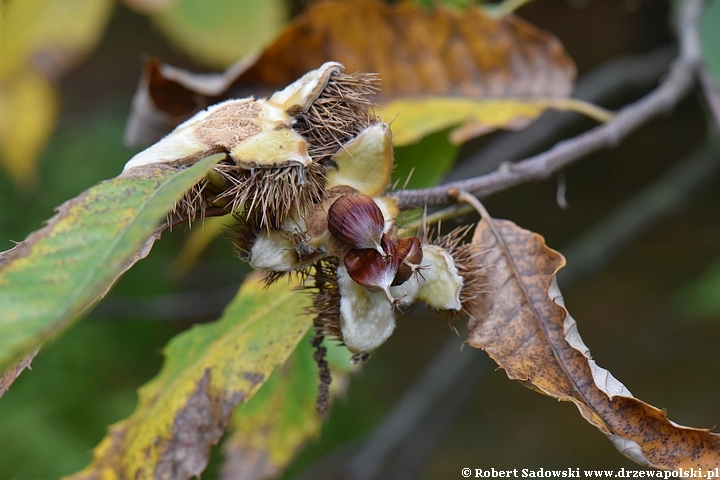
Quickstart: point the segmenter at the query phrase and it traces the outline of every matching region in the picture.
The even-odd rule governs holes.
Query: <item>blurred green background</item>
[[[93,312],[40,352],[29,371],[25,371],[0,401],[0,479],[56,478],[83,468],[109,425],[132,413],[136,400],[135,389],[154,376],[161,363],[161,348],[171,337],[192,324],[215,319],[247,272],[224,238],[215,242],[191,271],[179,277],[170,266],[190,233],[179,227],[158,241],[150,256],[131,269]],[[712,427],[720,423],[720,280],[720,176],[715,175],[680,205],[607,260],[603,269],[563,289],[565,300],[598,364],[612,372],[639,398],[667,411],[670,419],[685,426]],[[159,29],[172,30],[174,18],[152,20],[123,3],[116,5],[99,43],[89,56],[59,80],[60,115],[57,127],[41,158],[37,186],[19,187],[0,170],[0,251],[11,247],[53,214],[53,208],[97,182],[117,175],[134,152],[122,147],[122,132],[144,55],[156,55],[171,64],[199,71],[224,60],[209,59],[203,64],[186,55],[181,43],[171,43]],[[457,355],[476,355],[476,365],[466,377],[468,395],[458,391],[459,401],[437,408],[437,416],[448,415],[447,427],[414,439],[430,453],[419,459],[395,457],[397,471],[414,478],[458,478],[462,468],[634,468],[599,431],[585,422],[572,405],[553,401],[510,381],[478,352],[460,351],[458,339]],[[517,187],[486,200],[486,207],[497,218],[507,218],[546,237],[548,245],[561,250],[666,173],[671,166],[706,142],[708,122],[700,97],[691,94],[671,115],[654,120],[613,150],[591,155],[564,171],[569,209],[560,208],[556,201],[557,179]],[[319,440],[307,447],[285,476],[291,479],[333,452],[351,456],[358,441],[381,421],[454,334],[444,322],[418,307],[401,319],[396,333],[352,380],[345,396],[337,401]],[[518,15],[559,36],[583,76],[613,58],[655,50],[672,42],[669,2],[654,0],[542,0],[523,7]],[[436,152],[438,156],[453,154],[438,134],[421,147],[409,147],[396,153],[400,159]],[[460,150],[460,160],[471,161],[483,148],[507,134],[499,132],[469,143]],[[628,88],[602,105],[615,109],[647,93],[647,89]],[[578,120],[562,134],[565,138],[593,125],[590,121]],[[198,303],[195,314],[178,315],[176,306],[189,300]],[[305,2],[284,5],[289,15],[301,11]],[[215,478],[217,454],[204,478]],[[542,151],[559,139],[553,137],[535,150]],[[198,300],[181,293],[196,292]],[[404,178],[402,165],[395,174]]]

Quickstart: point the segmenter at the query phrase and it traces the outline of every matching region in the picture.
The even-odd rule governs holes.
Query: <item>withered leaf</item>
[[[634,398],[625,386],[593,361],[578,332],[576,323],[565,308],[555,277],[565,261],[561,254],[546,246],[542,237],[505,220],[482,219],[472,239],[485,254],[480,258],[486,278],[488,294],[469,310],[472,316],[469,326],[468,342],[471,346],[485,350],[507,373],[509,378],[521,381],[528,387],[560,400],[573,402],[586,420],[604,433],[623,454],[641,464],[667,470],[682,468],[715,468],[720,462],[720,436],[707,430],[683,427],[668,420],[664,411]]]
[[[143,146],[154,142],[178,123],[206,106],[228,98],[241,98],[249,95],[264,96],[327,61],[337,61],[345,65],[347,71],[377,72],[381,79],[381,92],[376,101],[386,107],[377,111],[388,122],[401,110],[409,116],[414,110],[425,108],[424,102],[446,98],[463,99],[474,102],[465,117],[459,119],[454,111],[449,123],[465,123],[461,140],[499,128],[522,128],[546,108],[547,104],[537,100],[569,96],[575,77],[575,67],[557,39],[513,15],[494,20],[478,6],[462,10],[439,9],[428,10],[409,2],[391,5],[376,0],[318,1],[299,16],[256,58],[245,59],[223,74],[197,75],[150,60],[146,65],[126,131],[126,142],[133,146]],[[405,143],[417,140],[428,129],[413,133],[415,127],[411,122],[398,137]],[[508,103],[497,115],[499,99]],[[477,101],[494,100],[486,109]],[[504,108],[521,112],[507,116]],[[536,100],[521,109],[524,100]]]

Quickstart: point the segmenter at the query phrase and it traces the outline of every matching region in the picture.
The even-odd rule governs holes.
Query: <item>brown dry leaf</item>
[[[479,7],[458,10],[442,9],[428,10],[409,2],[391,5],[375,0],[321,1],[312,5],[292,22],[277,39],[256,58],[245,59],[223,74],[196,75],[152,61],[147,64],[128,124],[126,140],[130,145],[139,146],[154,142],[178,123],[204,107],[226,98],[239,98],[254,94],[260,96],[285,85],[326,61],[334,60],[344,64],[348,72],[377,72],[381,78],[381,95],[375,101],[388,107],[379,111],[386,121],[392,121],[399,109],[407,113],[416,108],[424,108],[423,101],[449,97],[474,101],[489,99],[513,99],[516,103],[531,99],[530,107],[522,109],[521,116],[508,118],[504,111],[498,118],[474,105],[468,117],[451,119],[453,124],[468,122],[473,127],[463,130],[462,140],[498,128],[522,128],[547,107],[538,103],[538,99],[560,98],[569,96],[575,77],[575,67],[557,39],[513,15],[494,20]],[[393,130],[406,143],[419,137],[401,132],[393,124]],[[147,128],[165,126],[152,137],[143,135]],[[412,132],[415,127],[412,123],[402,128]],[[497,110],[497,101],[490,109]],[[396,100],[404,103],[393,105]]]
[[[472,316],[469,326],[468,341],[471,346],[485,350],[507,373],[509,378],[522,381],[528,387],[560,400],[573,402],[586,420],[604,433],[622,453],[638,463],[661,469],[696,468],[713,469],[720,464],[720,436],[707,430],[682,427],[668,420],[664,411],[634,398],[625,386],[594,362],[579,335],[575,321],[566,310],[554,276],[566,262],[561,254],[547,247],[540,235],[523,229],[509,221],[486,218],[478,226],[472,241],[485,253],[480,260],[485,266],[487,290],[492,292],[469,309]]]

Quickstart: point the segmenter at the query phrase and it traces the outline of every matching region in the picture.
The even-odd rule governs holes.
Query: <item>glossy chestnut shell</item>
[[[381,210],[371,197],[362,195],[345,195],[338,198],[330,207],[328,211],[328,229],[333,236],[352,249],[373,249],[385,257],[389,254],[383,247],[382,239],[385,221]]]

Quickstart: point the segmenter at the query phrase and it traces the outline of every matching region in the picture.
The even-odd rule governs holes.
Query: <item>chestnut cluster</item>
[[[394,298],[389,290],[390,286],[398,286],[404,283],[414,274],[420,274],[422,257],[422,252],[419,239],[415,236],[400,238],[394,241],[384,232],[385,220],[380,209],[370,196],[360,195],[342,195],[332,204],[328,212],[328,229],[333,236],[350,249],[344,254],[343,264],[349,276],[357,283],[371,290],[379,290],[384,292],[394,307],[400,299]]]
[[[227,157],[178,203],[178,212],[190,217],[210,206],[223,206],[238,220],[234,240],[240,258],[249,262],[252,267],[267,273],[268,282],[295,272],[314,278],[315,290],[314,312],[317,335],[337,337],[354,355],[355,360],[364,359],[387,339],[395,328],[395,312],[418,301],[443,312],[462,312],[464,303],[472,294],[472,280],[466,280],[464,273],[473,267],[474,255],[468,247],[459,245],[458,236],[443,237],[432,242],[424,235],[399,237],[396,221],[399,209],[395,198],[385,195],[393,166],[393,151],[390,127],[372,114],[370,98],[376,77],[368,74],[344,74],[342,64],[328,62],[267,99],[236,99],[215,105],[187,120],[161,141],[132,158],[125,169],[161,164],[183,169],[210,154],[224,152]]]

